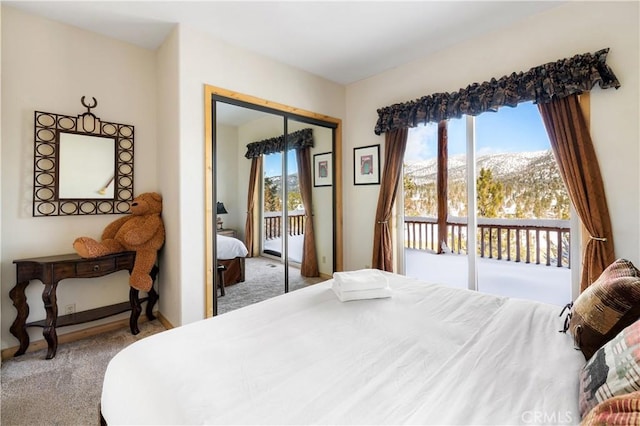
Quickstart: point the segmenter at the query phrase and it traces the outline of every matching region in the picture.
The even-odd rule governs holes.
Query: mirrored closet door
[[[335,183],[341,170],[335,166],[339,145],[340,120],[311,113],[295,114],[290,110],[299,110],[208,86],[210,97],[210,125],[205,129],[211,144],[207,149],[207,248],[207,316],[220,314],[326,280],[341,266],[341,251],[340,206],[336,204],[341,187]]]

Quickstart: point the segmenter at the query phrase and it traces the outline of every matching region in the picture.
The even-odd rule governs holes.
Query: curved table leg
[[[130,287],[130,292],[129,297],[131,309],[130,322],[130,329],[132,334],[135,335],[139,334],[138,321],[141,311],[141,307],[139,299],[139,290],[132,287]]]
[[[153,314],[153,308],[158,300],[159,296],[154,287],[152,286],[149,292],[148,291],[148,296],[146,308],[146,316],[150,321],[156,318]],[[155,283],[159,272],[159,268],[158,265],[154,265],[150,273],[153,283]]]
[[[30,343],[29,336],[26,330],[25,324],[29,314],[29,306],[26,299],[25,290],[29,282],[29,280],[17,283],[15,287],[8,293],[17,311],[17,315],[13,323],[10,328],[10,332],[19,340],[20,344],[19,348],[13,356],[18,356],[24,354]]]
[[[57,350],[58,339],[57,338],[56,327],[58,311],[56,291],[57,283],[52,284],[46,284],[42,296],[46,313],[46,325],[43,331],[43,335],[48,344],[48,350],[46,359],[50,359],[54,358]]]
[[[153,309],[155,305],[159,298],[159,296],[155,289],[152,287],[148,293],[148,297],[146,307],[146,315],[149,321],[156,319],[155,315],[153,313]]]
[[[130,287],[130,294],[129,296],[131,309],[130,324],[131,334],[136,335],[139,333],[138,320],[142,310],[139,298],[139,290]],[[146,309],[145,312],[147,317],[150,321],[156,318],[153,314],[153,308],[160,297],[152,285],[148,293]],[[155,264],[149,274],[153,282],[156,280],[159,269]]]

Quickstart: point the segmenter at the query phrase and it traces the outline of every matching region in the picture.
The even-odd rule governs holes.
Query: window
[[[264,236],[263,241],[263,253],[281,258],[283,228],[282,224],[283,198],[284,185],[282,177],[283,163],[283,153],[279,152],[264,156],[263,195]],[[286,200],[289,222],[289,236],[302,235],[302,227],[299,222],[305,213],[299,186],[297,161],[294,149],[292,149],[287,151],[287,178],[288,186]],[[300,264],[302,257],[301,246],[295,244],[289,252],[290,259]]]
[[[422,279],[509,296],[527,298],[563,305],[571,299],[570,246],[570,201],[558,170],[542,120],[536,106],[529,102],[515,108],[505,107],[494,113],[488,112],[475,117],[447,120],[445,138],[438,139],[437,125],[430,123],[410,130],[405,157],[403,184],[404,195],[403,206],[404,213],[403,228],[405,274]],[[446,155],[446,171],[438,184],[438,151]],[[439,202],[443,204],[444,217],[437,215]],[[469,235],[469,229],[476,229],[475,235]],[[470,172],[474,172],[474,179],[468,178]],[[469,251],[470,243],[476,247]],[[547,285],[555,281],[560,285]]]

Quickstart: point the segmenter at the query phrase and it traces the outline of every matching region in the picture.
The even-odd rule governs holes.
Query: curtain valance
[[[495,78],[480,84],[474,83],[457,92],[432,94],[413,101],[393,105],[376,110],[379,117],[374,131],[377,135],[395,129],[416,127],[417,125],[470,115],[476,115],[488,111],[494,111],[503,106],[515,107],[520,102],[533,101],[538,104],[548,103],[555,98],[560,99],[573,94],[578,94],[589,91],[597,84],[603,89],[612,87],[619,88],[620,84],[612,70],[605,62],[609,49],[605,48],[594,53],[581,54],[532,68],[526,72],[514,73],[496,80]]]
[[[271,138],[247,144],[247,150],[245,157],[249,159],[265,155],[285,151],[284,140],[284,135],[280,136]],[[312,128],[307,128],[288,134],[288,138],[287,149],[301,149],[314,146],[313,133]]]

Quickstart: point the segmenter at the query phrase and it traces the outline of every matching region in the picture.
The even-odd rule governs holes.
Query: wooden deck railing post
[[[444,236],[436,229],[439,225],[437,218],[415,218],[405,217],[405,247],[431,251],[437,253],[441,248],[440,242],[444,241],[450,245],[451,252],[457,254],[478,252],[481,257],[496,258],[500,260],[520,262],[532,263],[535,255],[535,264],[541,264],[544,255],[546,267],[553,265],[570,268],[570,226],[568,221],[554,220],[539,220],[493,219],[482,218],[478,226],[479,250],[466,246],[467,238],[467,227],[464,219],[454,218],[447,222],[447,230]],[[557,259],[551,258],[557,251]]]
[[[264,231],[265,239],[269,240],[282,237],[282,220],[279,214],[281,212],[270,212],[272,216],[264,216]],[[295,213],[288,216],[288,226],[285,230],[285,235],[293,236],[300,235],[304,235],[306,217],[304,212],[300,213],[296,211]],[[411,237],[408,234],[407,237]]]
[[[557,232],[557,245],[558,249],[557,260],[557,265],[558,267],[562,267],[562,251],[563,253],[562,246],[562,233],[559,229]]]
[[[491,227],[489,227],[489,258],[493,258],[493,228]]]
[[[445,120],[438,122],[438,157],[436,185],[437,185],[437,212],[438,234],[438,246],[436,249],[436,253],[442,253],[442,246],[447,240],[447,227],[448,211],[447,207],[448,203],[447,198],[448,164],[448,153],[447,122]],[[452,239],[451,244],[451,251],[454,251]],[[453,235],[453,227],[452,232]]]
[[[550,266],[550,247],[550,231],[548,230],[546,230],[546,265],[549,266]]]

